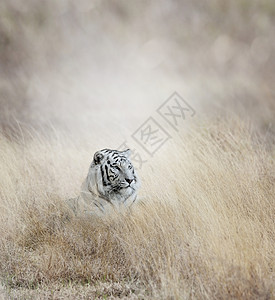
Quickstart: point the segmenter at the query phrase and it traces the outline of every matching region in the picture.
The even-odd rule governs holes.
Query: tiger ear
[[[94,155],[94,162],[96,165],[100,163],[102,160],[104,156],[100,151],[97,151]]]
[[[129,158],[131,154],[131,150],[130,149],[126,149],[128,150],[121,151],[121,154],[127,157],[128,158]]]

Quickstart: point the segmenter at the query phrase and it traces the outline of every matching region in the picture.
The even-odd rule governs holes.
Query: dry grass
[[[222,122],[218,121],[198,126],[171,143],[157,155],[140,174],[143,184],[141,194],[145,203],[135,207],[130,213],[114,214],[101,219],[95,218],[73,218],[62,200],[77,193],[91,156],[83,150],[77,150],[72,141],[27,135],[24,140],[17,141],[1,137],[0,226],[0,270],[6,297],[25,299],[92,299],[120,298],[135,299],[184,299],[188,298],[203,299],[266,299],[275,298],[274,281],[275,255],[274,251],[275,229],[274,216],[275,212],[274,199],[275,191],[274,154],[267,152],[263,144],[255,138],[245,125],[234,121]]]
[[[0,7],[0,130],[0,200],[0,299],[104,299],[108,298],[147,299],[275,299],[274,256],[275,134],[274,54],[275,0],[182,1],[137,1],[131,4],[128,0],[76,1],[37,1],[1,0]],[[112,215],[101,218],[74,218],[64,204],[64,200],[77,195],[94,151],[110,145],[118,145],[141,125],[175,89],[197,110],[197,116],[233,113],[250,120],[265,136],[257,139],[248,126],[239,121],[211,121],[199,124],[171,141],[139,172],[143,183],[140,195],[145,201],[128,214]],[[35,130],[19,129],[16,119]]]

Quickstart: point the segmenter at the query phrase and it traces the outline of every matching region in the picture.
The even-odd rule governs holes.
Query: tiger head
[[[140,184],[137,174],[131,162],[130,157],[131,153],[130,149],[123,151],[121,151],[106,149],[95,152],[89,171],[87,178],[87,183],[89,191],[95,193],[109,201],[114,201],[125,202],[130,197],[135,197]]]

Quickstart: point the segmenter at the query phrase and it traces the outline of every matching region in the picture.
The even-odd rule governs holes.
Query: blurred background
[[[38,131],[45,131],[48,127],[82,139],[96,139],[103,142],[102,137],[111,139],[115,136],[122,140],[129,135],[154,112],[175,90],[197,110],[197,118],[220,114],[233,113],[249,120],[265,133],[271,134],[274,130],[275,122],[275,4],[274,0],[229,0],[225,1],[213,0],[202,1],[172,0],[141,0],[137,1],[121,0],[83,0],[75,1],[63,0],[37,1],[1,0],[0,6],[0,127],[6,132],[18,131],[20,126],[30,126]]]

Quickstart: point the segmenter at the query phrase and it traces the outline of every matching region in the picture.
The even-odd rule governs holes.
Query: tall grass
[[[115,213],[102,218],[92,217],[74,217],[64,203],[64,199],[77,193],[91,158],[87,151],[77,149],[73,143],[64,139],[52,139],[33,135],[17,141],[1,136],[0,160],[0,207],[0,273],[7,297],[48,299],[49,297],[70,299],[81,298],[183,299],[189,298],[202,299],[266,299],[275,298],[274,283],[275,253],[274,247],[275,237],[274,206],[275,190],[274,154],[267,152],[261,141],[253,135],[250,129],[239,121],[220,121],[201,124],[174,140],[139,172],[143,183],[140,195],[144,200],[129,212]]]

